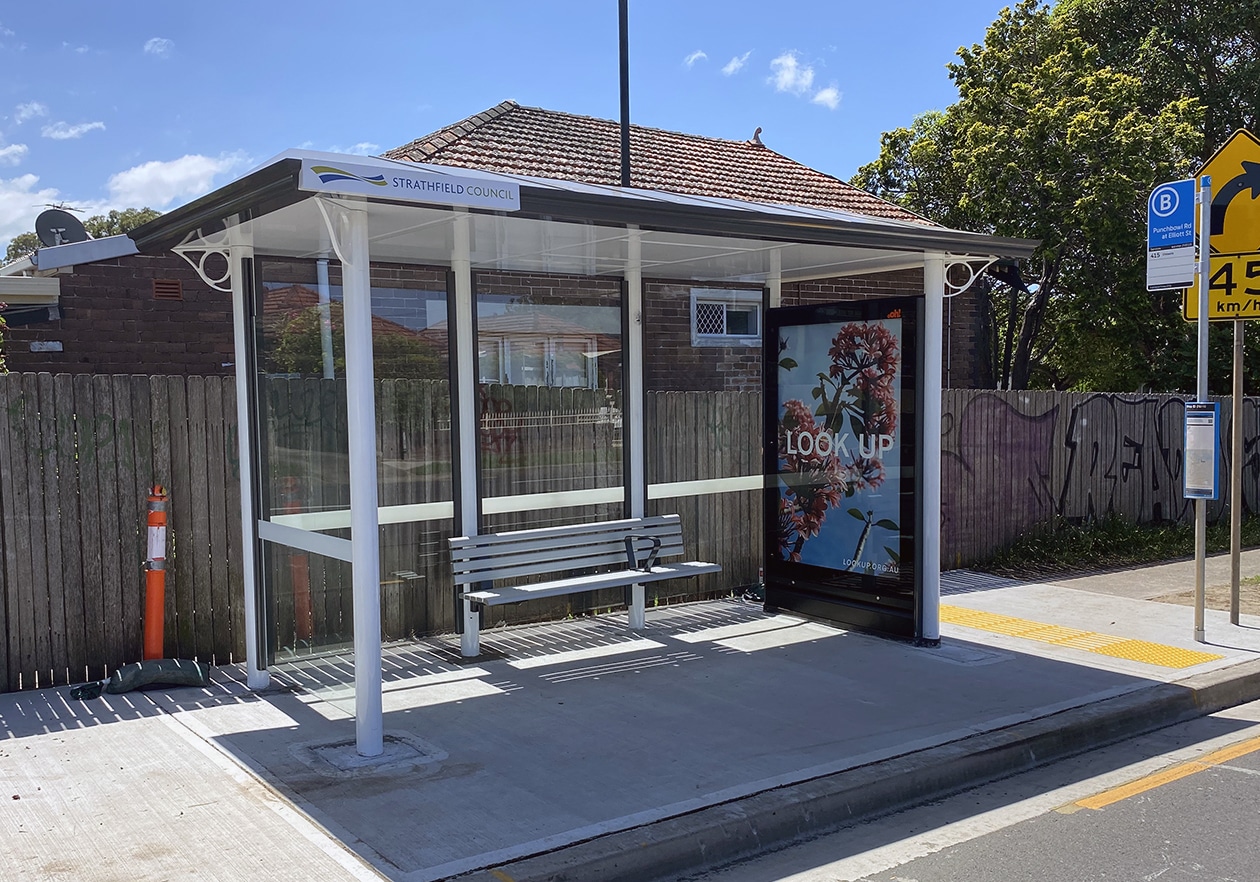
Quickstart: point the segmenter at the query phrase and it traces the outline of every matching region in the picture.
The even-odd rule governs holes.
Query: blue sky
[[[221,0],[213,4],[61,0],[57,4],[13,3],[0,8],[0,248],[15,234],[29,229],[45,203],[66,203],[86,216],[115,208],[148,206],[166,211],[209,191],[288,147],[376,154],[511,98],[522,104],[613,119],[619,114],[616,0],[474,0],[364,4]],[[995,0],[764,3],[741,0],[630,0],[631,116],[637,124],[731,139],[749,138],[758,125],[769,148],[845,180],[878,154],[879,134],[956,98],[944,68],[959,46],[978,42],[1004,4]]]

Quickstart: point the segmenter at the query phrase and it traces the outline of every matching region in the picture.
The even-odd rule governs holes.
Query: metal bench
[[[460,652],[468,658],[479,654],[479,608],[612,587],[631,586],[630,628],[641,631],[645,623],[645,583],[719,572],[720,565],[699,561],[659,563],[660,558],[675,558],[684,555],[681,524],[678,514],[507,532],[449,539],[455,585],[461,589],[464,606],[464,633]],[[487,583],[536,576],[554,576],[542,582],[486,588]],[[597,572],[573,575],[576,570]]]

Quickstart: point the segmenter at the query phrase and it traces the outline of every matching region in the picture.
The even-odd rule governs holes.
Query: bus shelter
[[[747,583],[760,549],[760,412],[742,405],[759,386],[763,310],[822,282],[921,270],[919,289],[896,292],[923,297],[922,512],[940,512],[940,418],[943,304],[998,258],[1027,258],[1035,243],[832,210],[751,203],[304,151],[288,151],[225,186],[132,232],[141,253],[176,252],[233,301],[243,543],[246,657],[249,686],[266,687],[271,665],[333,646],[351,647],[357,750],[366,757],[382,754],[382,643],[442,627],[462,632],[464,656],[480,652],[464,623],[477,612],[456,597],[443,570],[446,537],[689,510],[689,542],[750,548],[725,576],[729,586]],[[939,516],[923,518],[921,636],[939,639]],[[715,397],[661,394],[695,388]]]

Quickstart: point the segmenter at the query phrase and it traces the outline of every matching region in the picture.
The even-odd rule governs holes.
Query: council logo
[[[332,166],[311,166],[311,171],[318,176],[320,182],[325,184],[339,180],[356,180],[364,183],[382,187],[389,186],[384,176],[380,174],[369,177],[361,176]]]

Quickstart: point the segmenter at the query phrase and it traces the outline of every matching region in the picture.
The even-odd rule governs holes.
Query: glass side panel
[[[621,516],[620,494],[614,491],[622,485],[621,425],[622,405],[620,280],[611,279],[486,273],[474,277],[482,380],[497,375],[499,382],[481,384],[479,434],[482,498],[611,489],[613,501],[592,505],[581,497],[537,504],[536,510],[486,515],[486,530],[500,530]],[[494,352],[502,355],[502,370],[493,371]]]
[[[382,596],[382,634],[386,639],[451,629],[453,621],[453,592],[448,569],[440,563],[446,539],[453,533],[449,508],[452,488],[445,269],[373,265],[371,275],[376,424]],[[343,306],[340,267],[334,259],[323,272],[316,262],[262,257],[257,330],[259,375],[262,517],[284,526],[349,539],[350,493]],[[277,631],[274,648],[333,645],[350,632],[303,626],[287,639]],[[300,558],[306,554],[272,542],[272,555]],[[268,571],[268,579],[280,579],[289,571],[279,564]],[[349,564],[345,564],[345,611],[349,609]],[[278,583],[267,587],[282,597],[288,590]],[[279,630],[289,626],[279,621],[270,623]]]
[[[645,373],[645,464],[649,491],[648,514],[680,514],[688,556],[722,565],[722,573],[693,580],[678,580],[647,587],[649,602],[720,595],[757,581],[761,559],[762,495],[756,478],[761,474],[761,349],[740,340],[717,346],[711,338],[700,345],[693,343],[692,284],[649,280],[644,283]],[[756,333],[761,325],[757,306],[722,304],[722,334]],[[666,492],[652,486],[684,482],[709,482]],[[753,489],[735,489],[752,480]],[[749,289],[748,297],[757,297],[759,289]],[[711,325],[699,330],[717,333]]]

